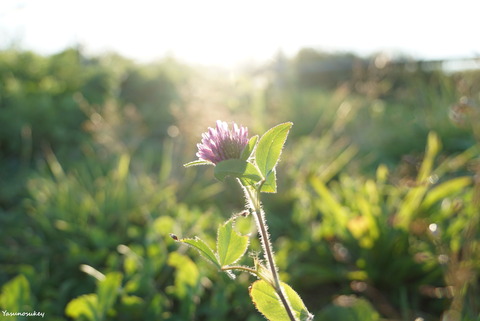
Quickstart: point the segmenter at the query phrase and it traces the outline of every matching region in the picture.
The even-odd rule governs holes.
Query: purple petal
[[[198,151],[195,155],[201,160],[209,161],[216,164],[224,160],[231,159],[240,159],[241,153],[248,142],[248,128],[239,126],[235,123],[232,123],[232,129],[229,129],[228,123],[218,120],[216,123],[216,128],[208,128],[207,132],[202,134],[202,140],[200,144],[197,144]]]

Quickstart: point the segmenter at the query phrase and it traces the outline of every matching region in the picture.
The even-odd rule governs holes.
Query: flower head
[[[232,122],[232,129],[229,129],[228,123],[218,120],[216,123],[216,128],[208,128],[208,131],[202,134],[202,141],[199,145],[197,143],[198,151],[195,155],[201,160],[208,161],[214,164],[217,164],[222,161],[229,159],[239,159],[244,148],[248,143],[248,130],[246,127],[238,126],[236,123]]]

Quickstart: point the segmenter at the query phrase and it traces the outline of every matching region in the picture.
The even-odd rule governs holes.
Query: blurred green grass
[[[326,55],[304,50],[291,60],[279,59],[262,71],[246,71],[233,78],[223,72],[194,68],[169,59],[143,66],[116,55],[90,57],[73,48],[49,57],[9,49],[0,53],[0,243],[0,308],[10,311],[42,311],[50,320],[261,320],[248,298],[248,275],[240,275],[235,283],[225,278],[204,261],[173,242],[168,234],[199,236],[211,243],[218,224],[243,207],[241,192],[234,184],[214,182],[211,168],[184,169],[181,165],[193,159],[200,134],[218,118],[248,125],[252,134],[260,134],[271,126],[284,121],[295,122],[278,169],[279,194],[266,196],[264,201],[282,277],[298,291],[318,320],[410,320],[414,319],[435,320],[448,316],[453,320],[476,320],[480,317],[479,290],[479,150],[480,132],[478,70],[450,73],[392,64],[377,69],[371,60],[350,55]],[[312,64],[351,66],[334,72],[315,72]],[[248,219],[241,226],[246,230],[252,229]]]

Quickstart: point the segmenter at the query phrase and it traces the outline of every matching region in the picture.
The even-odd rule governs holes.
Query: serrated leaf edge
[[[217,253],[204,241],[198,237],[196,236],[193,238],[186,238],[178,239],[178,242],[180,242],[194,249],[198,252],[199,252],[201,257],[202,257],[206,260],[214,265],[219,269],[221,269],[222,265],[220,264],[220,260]],[[203,243],[211,252],[215,258],[216,260],[215,262],[209,257],[207,253],[206,253],[196,246],[186,242],[184,242],[188,240],[191,240]]]
[[[257,148],[259,146],[262,141],[262,139],[264,140],[266,136],[269,132],[274,130],[275,128],[286,125],[290,126],[286,127],[279,132],[274,138],[276,137],[286,129],[287,133],[281,149],[280,150],[279,155],[273,167],[267,171],[267,168],[263,168],[258,164],[257,160],[256,160],[258,168],[264,177],[268,176],[272,170],[274,170],[279,161],[287,138],[288,138],[288,134],[293,124],[292,122],[287,122],[276,125],[263,134],[260,138],[257,144]],[[268,156],[264,159],[268,159],[269,157]],[[272,143],[274,140],[276,139],[272,139]],[[267,161],[264,163],[268,163]]]
[[[215,165],[212,162],[204,160],[197,160],[186,163],[182,166],[187,167],[189,167],[205,165]]]
[[[243,235],[236,230],[235,227],[235,221],[237,217],[234,216],[228,220],[221,224],[217,230],[217,251],[216,253],[219,260],[220,265],[221,263],[220,256],[218,252],[218,243],[220,228],[230,223],[232,224],[232,229],[238,236],[246,238],[247,242],[244,252],[240,255],[239,256],[236,260],[225,265],[221,265],[221,267],[227,267],[232,265],[239,261],[245,254],[247,251],[250,244],[250,240],[248,236],[249,235]]]

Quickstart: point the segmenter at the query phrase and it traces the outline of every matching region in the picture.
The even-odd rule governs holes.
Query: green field
[[[196,146],[207,127],[213,127],[217,119],[247,125],[251,135],[261,134],[274,125],[288,121],[294,122],[277,169],[278,193],[265,196],[263,200],[281,278],[299,293],[317,320],[480,320],[480,71],[445,72],[405,58],[377,68],[373,59],[346,54],[325,54],[306,49],[289,59],[278,55],[269,65],[234,73],[185,65],[169,58],[151,64],[138,64],[118,55],[88,56],[75,48],[50,56],[14,50],[0,51],[0,320],[26,320],[32,317],[6,314],[20,312],[44,312],[44,320],[240,320],[263,320],[250,300],[248,288],[254,276],[239,273],[233,282],[194,251],[173,241],[170,232],[181,237],[197,235],[213,245],[218,224],[244,209],[242,192],[232,179],[222,183],[214,179],[212,167],[185,168],[181,165],[195,159]],[[238,222],[238,229],[251,232],[253,224],[250,216]],[[260,252],[260,244],[252,238],[252,249]],[[243,263],[251,265],[252,257],[247,255]]]

